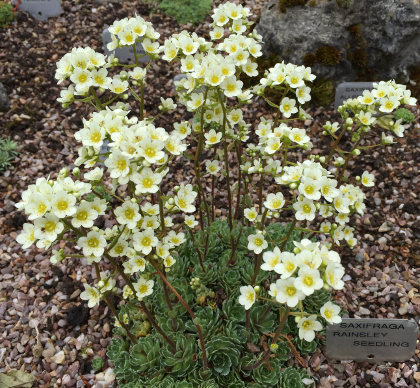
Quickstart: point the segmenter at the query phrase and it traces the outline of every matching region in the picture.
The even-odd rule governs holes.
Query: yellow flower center
[[[255,293],[253,292],[248,292],[247,296],[246,297],[247,301],[252,302],[254,302],[255,298]]]
[[[155,156],[156,152],[154,148],[153,148],[150,147],[146,149],[145,152],[146,155],[151,158]]]
[[[218,140],[219,139],[215,136],[213,136],[209,138],[209,141],[212,143],[216,143]]]
[[[117,245],[114,249],[114,250],[117,254],[121,254],[124,250],[124,247],[120,245]]]
[[[120,170],[125,170],[127,166],[127,162],[125,160],[121,159],[117,162],[117,168]]]
[[[331,309],[327,309],[324,311],[324,315],[327,319],[331,319],[334,314],[333,313]]]
[[[52,221],[48,221],[45,225],[44,227],[46,231],[51,232],[55,230],[56,224]]]
[[[148,290],[148,286],[146,285],[141,285],[139,288],[139,292],[143,294],[147,292]]]
[[[282,203],[283,202],[279,199],[276,199],[272,201],[272,207],[276,209],[280,207]]]
[[[313,321],[308,321],[310,320],[306,321],[302,324],[302,328],[305,330],[311,330],[314,324]]]
[[[87,81],[87,76],[85,74],[81,74],[83,75],[80,75],[79,80],[80,83],[83,83]]]
[[[215,75],[214,74],[211,78],[211,82],[214,84],[218,83],[219,81],[219,77]]]
[[[295,287],[293,286],[288,286],[290,287],[285,287],[285,293],[289,296],[294,296],[296,293],[297,292]]]
[[[92,248],[95,248],[99,246],[99,240],[96,238],[91,238],[88,242],[88,246]]]
[[[306,186],[305,191],[307,194],[312,194],[314,192],[314,188],[311,186]]]
[[[314,283],[313,277],[311,276],[305,276],[303,280],[303,283],[307,286],[309,287],[313,285]]]
[[[305,204],[303,207],[303,212],[306,213],[311,213],[311,206],[309,204]]]
[[[180,198],[178,201],[178,206],[181,208],[185,208],[187,205],[187,203],[185,199],[184,198]]]
[[[135,215],[135,213],[133,209],[126,209],[124,213],[126,218],[129,219],[133,219]]]
[[[285,267],[286,271],[290,273],[291,272],[295,269],[295,266],[293,262],[288,262],[286,266]]]
[[[147,178],[143,179],[143,186],[146,188],[151,188],[153,184],[153,182],[150,178]]]
[[[388,102],[385,104],[385,108],[388,110],[392,109],[393,107],[393,106],[392,102]]]
[[[63,200],[59,202],[58,201],[57,208],[62,211],[67,209],[68,207],[68,203],[65,201]]]
[[[283,107],[283,109],[286,113],[290,111],[291,109],[291,108],[290,104],[284,104]],[[296,140],[296,135],[295,138]]]
[[[148,237],[144,237],[141,242],[142,244],[143,245],[147,247],[148,245],[149,247],[151,243],[151,239]]]
[[[255,245],[260,246],[263,244],[263,239],[261,238],[256,238],[254,241]]]
[[[47,207],[44,203],[41,203],[38,207],[38,212],[40,213],[44,213],[46,211]]]
[[[85,221],[88,217],[88,213],[85,211],[80,211],[77,215],[77,219],[80,221]]]

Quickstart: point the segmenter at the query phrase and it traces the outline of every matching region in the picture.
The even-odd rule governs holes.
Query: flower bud
[[[163,106],[161,105],[160,104],[158,108],[161,112],[163,110]]]
[[[135,190],[135,194],[136,196],[140,196],[141,194],[142,193],[138,190]]]
[[[296,189],[297,188],[297,184],[293,182],[293,183],[290,184],[290,188],[292,189]]]
[[[102,280],[98,282],[98,287],[102,288],[105,284]]]
[[[139,85],[137,84],[139,83],[135,80],[131,82],[133,83],[132,84],[135,86]]]
[[[155,260],[158,260],[159,256],[157,254],[153,254],[152,258]]]
[[[174,188],[174,192],[176,192],[176,193],[180,190],[180,186],[175,186]]]
[[[330,285],[328,283],[324,283],[324,286],[323,287],[325,291],[329,291],[330,289]]]
[[[105,92],[106,89],[105,89],[101,87],[99,89],[100,94],[101,93]]]
[[[361,177],[360,176],[356,176],[355,180],[356,178],[356,181],[360,181],[361,179]]]
[[[259,294],[259,293],[261,290],[260,286],[254,286],[254,289],[257,294]]]
[[[295,247],[293,251],[296,255],[297,254],[301,252],[301,250],[297,247]]]
[[[322,131],[322,135],[325,136],[329,135],[328,134],[328,132],[326,131]]]
[[[359,149],[356,149],[352,151],[352,154],[356,156],[359,156],[361,152]]]
[[[264,171],[264,170],[261,166],[258,170],[259,173],[263,173]]]
[[[133,203],[136,203],[137,201],[137,199],[136,198],[132,198],[129,200]]]
[[[317,210],[319,210],[321,206],[321,204],[319,203],[315,203],[315,206]]]
[[[321,163],[325,163],[326,159],[324,156],[323,156],[319,158],[319,160]]]
[[[78,178],[79,178],[81,173],[79,168],[77,167],[75,167],[72,172],[75,177]]]
[[[333,223],[331,226],[331,229],[337,229],[338,226],[337,223]]]
[[[171,198],[168,200],[168,204],[170,205],[173,205],[175,203],[173,198]]]
[[[353,122],[352,118],[347,118],[345,123],[346,123],[347,126],[351,126],[353,123]]]
[[[127,100],[129,98],[128,94],[123,94],[122,98],[125,100]]]
[[[99,232],[99,227],[95,226],[94,225],[91,229],[92,231]]]
[[[273,212],[273,217],[278,218],[280,217],[280,213],[279,212],[275,212],[274,214]]]
[[[303,318],[301,316],[295,316],[295,322],[297,323]]]

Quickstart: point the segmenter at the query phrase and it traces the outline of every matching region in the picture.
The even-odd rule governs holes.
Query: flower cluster
[[[161,366],[152,362],[152,355],[161,357],[172,380],[193,367],[197,371],[194,386],[200,385],[209,360],[219,386],[227,386],[224,376],[240,376],[236,368],[252,373],[252,384],[266,385],[258,366],[280,347],[277,342],[289,314],[295,317],[300,339],[310,342],[326,323],[341,322],[340,307],[319,295],[343,288],[344,269],[334,247],[346,244],[353,248],[358,241],[349,221],[365,213],[363,188],[374,186],[374,175],[368,171],[354,178],[345,175],[347,164],[363,150],[381,145],[366,145],[365,136],[378,127],[402,137],[405,127],[390,113],[402,104],[414,104],[409,91],[393,81],[379,83],[357,99],[349,100],[339,109],[344,124],[326,122],[322,135],[333,137],[333,146],[328,156],[312,155],[305,159],[291,160],[289,150],[311,151],[313,145],[305,129],[295,121],[310,119],[301,106],[311,100],[309,84],[315,79],[310,68],[281,62],[269,70],[256,86],[246,89],[240,77],[258,75],[256,59],[261,55],[262,37],[255,31],[247,35],[249,9],[227,1],[215,9],[210,42],[187,31],[172,35],[161,47],[157,41],[159,34],[139,16],[116,21],[109,29],[113,41],[107,46],[111,51],[122,46],[133,46],[135,65],[121,65],[112,54],[109,58],[89,48],[75,48],[58,62],[56,74],[59,83],[68,77],[73,84],[61,92],[63,107],[75,101],[88,102],[96,108],[74,137],[81,143],[72,176],[64,168],[55,180],[41,178],[22,193],[22,201],[15,206],[27,213],[32,223],[25,224],[17,240],[26,249],[35,243],[40,249],[53,247],[51,263],[75,257],[82,258],[96,273],[96,285],[85,284],[81,297],[91,308],[112,293],[125,300],[124,313],[116,316],[118,329],[134,344],[146,335],[157,335],[130,348],[130,362],[153,375]],[[173,128],[162,128],[154,121],[162,114],[177,107],[173,100],[161,98],[160,113],[154,117],[144,112],[147,72],[152,60],[159,58],[166,61],[179,61],[184,78],[176,83],[179,105],[196,116],[191,120],[173,123]],[[264,99],[277,111],[274,120],[262,116],[255,128],[246,121],[242,107],[255,97]],[[168,185],[170,162],[192,160],[195,177],[187,183]],[[276,333],[257,363],[254,355],[244,351],[246,342],[260,344],[262,334],[270,331]],[[227,202],[225,221],[221,221],[215,209],[215,189],[226,184]],[[125,308],[128,304],[138,308],[148,321],[140,330]],[[141,43],[151,62],[143,68],[139,65],[136,44]],[[350,132],[353,145],[349,152],[337,146],[345,131]],[[74,243],[77,255],[55,247],[62,240]],[[269,101],[265,88],[274,88],[282,96],[280,101]],[[284,210],[294,215],[286,230],[280,224]],[[125,102],[130,96],[140,104],[140,117],[133,116],[132,103]],[[312,298],[318,298],[315,311],[304,312],[305,303]],[[99,271],[104,258],[115,268],[111,273]],[[217,329],[220,316],[230,314],[233,320]],[[382,144],[392,144],[393,137],[382,132]],[[234,160],[241,167],[234,175],[230,170]],[[121,291],[116,287],[118,276],[126,283]],[[108,68],[119,71],[117,75],[108,78]],[[203,186],[203,179],[213,182],[211,188]],[[274,188],[269,193],[264,188],[268,181]],[[109,222],[101,228],[100,216]],[[273,304],[282,319],[271,311]],[[221,294],[227,301],[215,302]],[[192,153],[188,148],[191,142],[195,147]]]

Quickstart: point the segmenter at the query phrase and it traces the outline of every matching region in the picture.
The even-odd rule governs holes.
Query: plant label
[[[135,60],[133,47],[125,46],[121,48],[117,48],[114,52],[115,57],[119,59],[123,63],[135,63]],[[104,53],[109,57],[113,52],[107,49],[107,44],[112,41],[111,35],[107,28],[102,32],[103,44]],[[136,51],[137,55],[142,55],[146,54],[146,53],[141,44],[137,42]],[[149,56],[145,56],[137,59],[141,63],[148,63],[150,60]]]
[[[46,21],[50,17],[55,17],[60,15],[62,11],[60,0],[23,0],[19,6],[18,10],[26,11],[33,17],[37,19],[42,21]],[[16,1],[13,2],[16,4]]]
[[[109,141],[107,140],[106,139],[100,147],[100,154],[102,154],[110,152]],[[101,166],[105,165],[102,163],[108,158],[105,156],[100,156],[99,159],[101,162],[97,163]]]
[[[343,318],[342,322],[338,324],[328,324],[326,330],[326,352],[329,357],[339,360],[353,360],[358,362],[365,361],[376,363],[379,361],[394,362],[402,362],[410,359],[415,353],[419,328],[415,322],[404,319],[365,319]]]
[[[345,100],[352,98],[356,98],[362,95],[364,90],[373,90],[373,82],[345,82],[347,83],[342,83],[337,86],[335,96],[334,109],[336,110],[342,105]]]

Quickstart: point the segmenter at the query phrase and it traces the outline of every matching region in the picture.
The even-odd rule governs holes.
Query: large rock
[[[2,112],[7,111],[10,107],[10,102],[7,91],[6,90],[3,84],[0,81],[0,112]]]
[[[362,80],[369,81],[395,79],[404,83],[409,81],[410,68],[420,67],[420,0],[354,0],[348,8],[341,8],[335,0],[321,0],[314,6],[298,6],[281,10],[280,6],[281,0],[271,0],[264,8],[259,22],[256,26],[257,31],[263,36],[264,43],[263,48],[265,56],[276,52],[282,60],[296,64],[311,65],[312,71],[317,77],[334,81],[335,86],[340,82]]]

